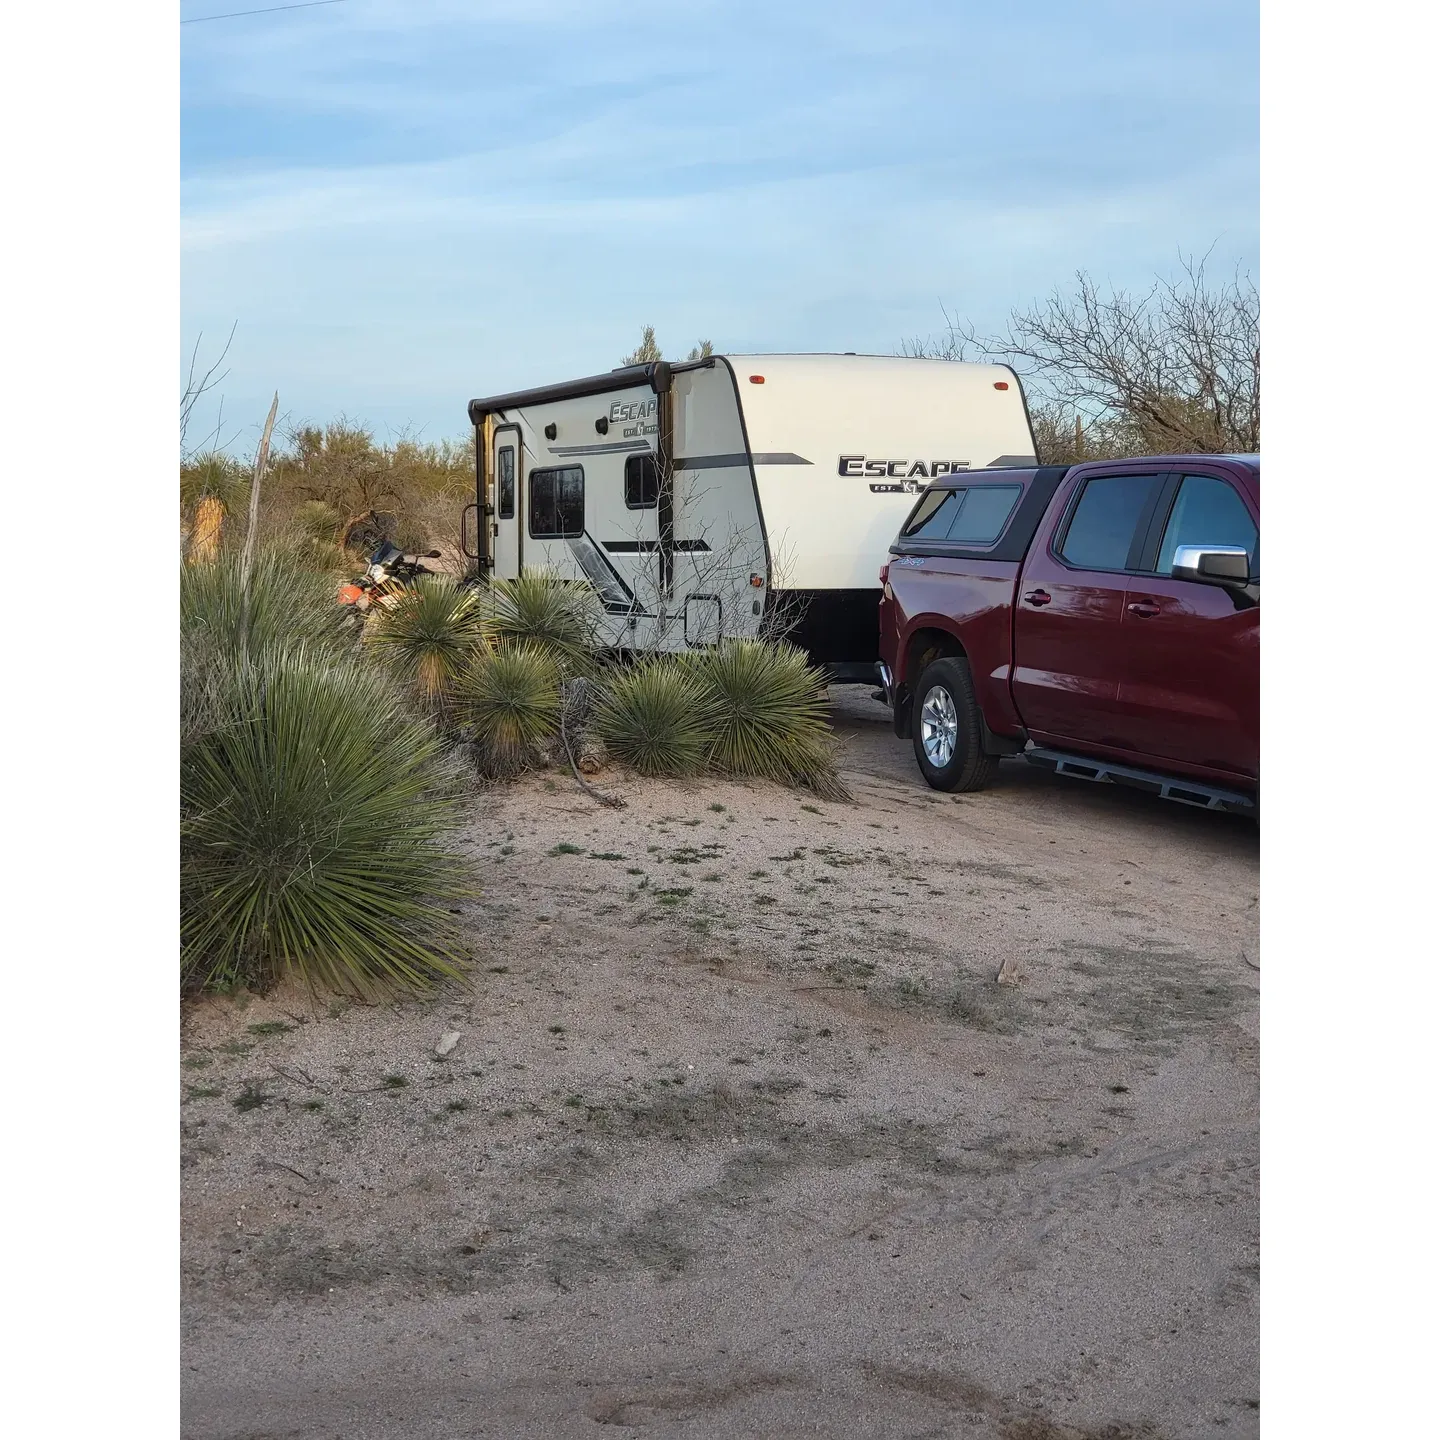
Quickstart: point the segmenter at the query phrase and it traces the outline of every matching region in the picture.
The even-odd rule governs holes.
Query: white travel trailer
[[[590,580],[604,602],[607,642],[618,649],[683,649],[781,626],[838,680],[875,680],[878,657],[879,570],[917,492],[929,479],[974,468],[1035,465],[1033,437],[1020,383],[1008,366],[859,355],[732,355],[674,364],[658,361],[587,378],[471,401],[468,414],[476,428],[478,537],[466,546],[489,575],[506,578],[537,569]]]

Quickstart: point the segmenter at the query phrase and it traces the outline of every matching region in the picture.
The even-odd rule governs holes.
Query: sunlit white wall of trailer
[[[888,357],[833,355],[735,355],[725,357],[736,378],[778,589],[807,590],[875,588],[890,544],[915,501],[915,492],[934,477],[935,466],[976,469],[996,463],[1034,464],[1034,443],[1019,381],[1007,366]],[[888,473],[874,473],[880,462],[888,462]],[[845,458],[852,473],[841,474]]]

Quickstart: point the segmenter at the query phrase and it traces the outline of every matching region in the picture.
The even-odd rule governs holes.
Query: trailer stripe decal
[[[637,440],[569,446],[547,446],[550,453],[557,456],[568,456],[628,452],[649,452],[652,447],[648,441]]]
[[[673,466],[678,470],[696,470],[747,466],[751,462],[757,465],[812,465],[812,461],[793,453],[758,453],[752,456],[741,453],[677,457]]]
[[[652,553],[659,549],[659,540],[634,540],[608,541],[601,542],[607,552],[627,554]],[[705,540],[680,540],[673,543],[673,549],[678,552],[707,552],[711,549]]]

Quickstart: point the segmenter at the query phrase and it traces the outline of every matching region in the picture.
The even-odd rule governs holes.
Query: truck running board
[[[1045,748],[1031,748],[1024,752],[1024,759],[1055,773],[1099,783],[1119,784],[1144,790],[1176,802],[1214,810],[1253,814],[1259,813],[1255,796],[1219,788],[1200,781],[1176,779],[1159,773]]]

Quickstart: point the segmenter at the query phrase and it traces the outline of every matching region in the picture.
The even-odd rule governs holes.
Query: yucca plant
[[[502,641],[529,642],[550,651],[563,671],[587,675],[594,670],[599,611],[595,592],[586,585],[558,578],[545,572],[531,572],[515,578],[494,580],[487,588],[484,604],[487,621],[494,634]]]
[[[476,646],[486,640],[486,622],[475,588],[459,586],[450,578],[427,575],[399,598],[395,608],[377,610],[373,626],[367,628],[367,640],[374,652],[390,665],[396,674],[438,713],[444,711],[457,678]]]
[[[281,547],[267,546],[256,551],[246,599],[242,591],[239,555],[224,552],[213,559],[182,566],[180,577],[181,634],[198,641],[201,636],[220,652],[246,648],[253,652],[285,642],[301,641],[316,645],[339,647],[346,643],[341,610],[336,603],[333,580],[316,572]]]
[[[521,770],[534,750],[557,733],[561,713],[560,672],[554,653],[534,642],[476,646],[454,685],[453,717],[474,744],[477,760],[484,771],[497,776]]]
[[[698,680],[683,666],[664,656],[639,662],[612,675],[595,708],[590,727],[609,751],[640,773],[648,775],[685,775],[704,768],[707,742],[707,695]]]
[[[704,689],[709,764],[724,772],[802,784],[834,799],[849,798],[836,776],[823,677],[808,664],[803,651],[787,643],[732,638],[709,650],[692,653],[683,664]]]
[[[189,524],[189,557],[195,560],[212,561],[220,551],[226,518],[243,509],[248,499],[251,479],[248,468],[230,456],[214,451],[197,455],[180,467],[180,493],[182,518]]]
[[[459,792],[456,770],[434,728],[409,713],[388,679],[348,654],[294,644],[215,656],[223,723],[209,725],[181,749],[181,910],[183,979],[189,987],[244,984],[261,989],[290,974],[317,988],[367,995],[418,990],[463,968],[448,901],[472,892],[466,863],[443,844]]]

